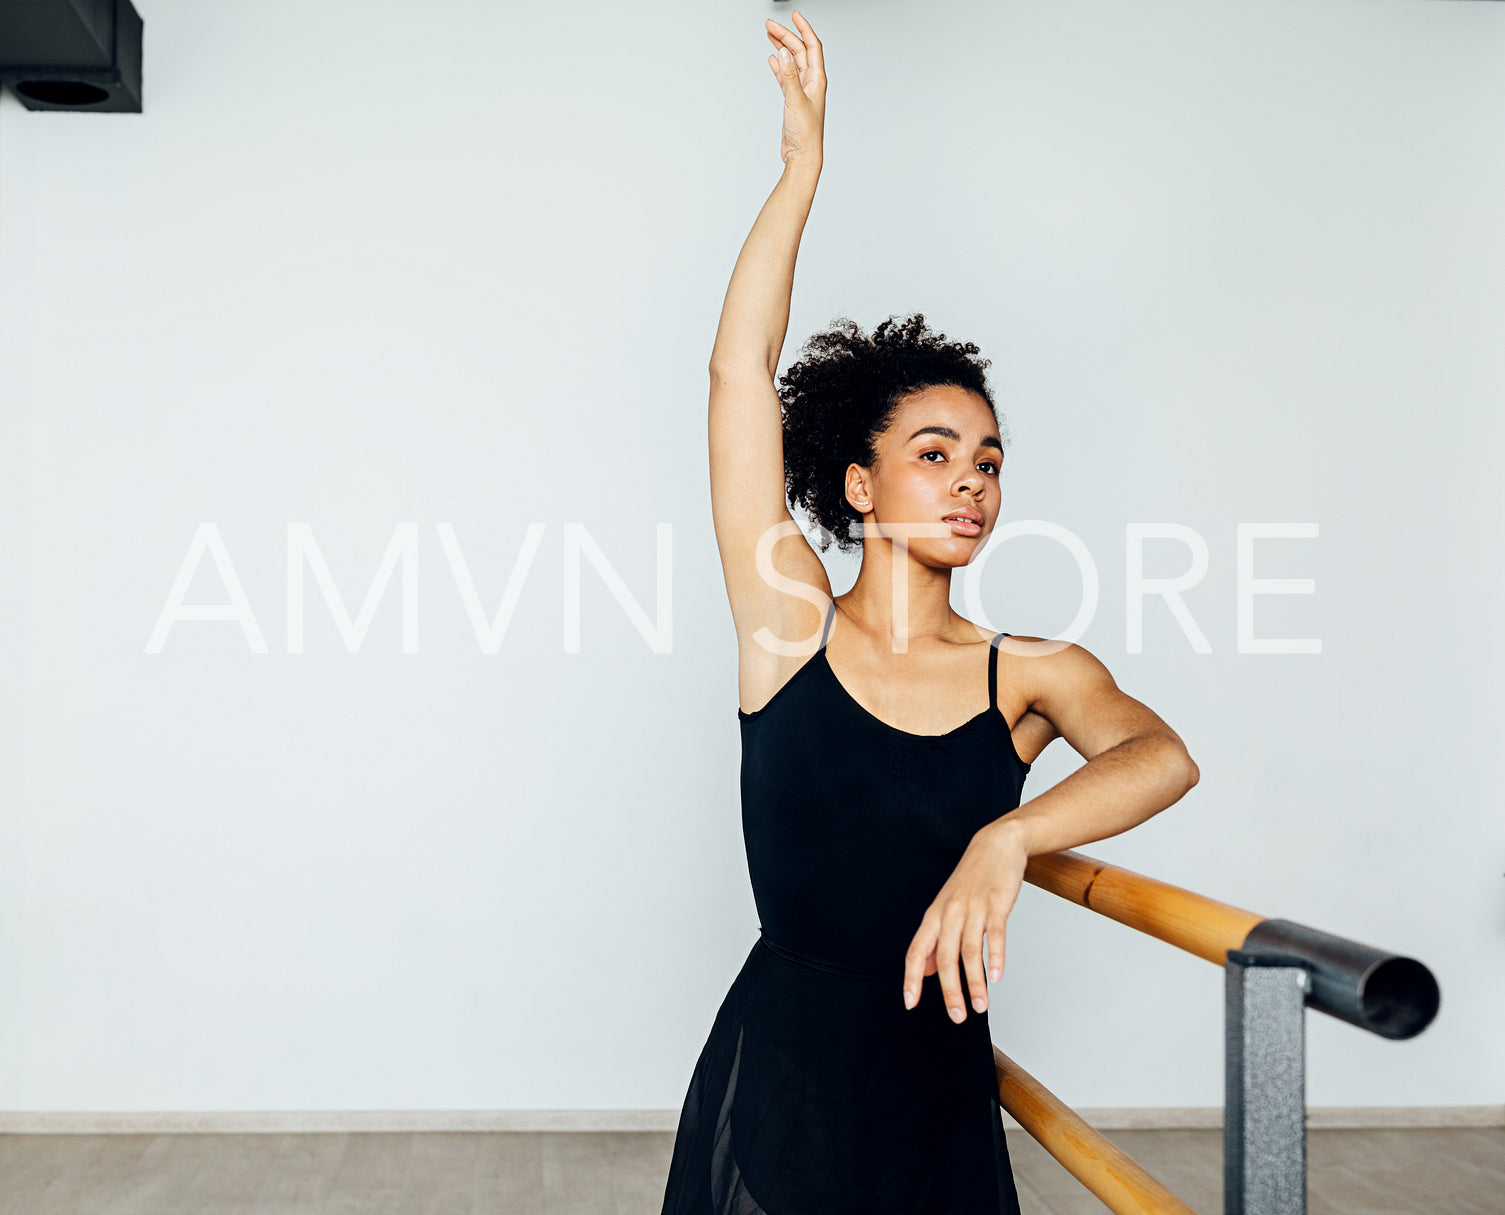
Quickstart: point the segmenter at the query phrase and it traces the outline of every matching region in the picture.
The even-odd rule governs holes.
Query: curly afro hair
[[[892,423],[906,396],[928,387],[951,385],[978,393],[992,410],[1005,446],[1009,441],[984,373],[990,363],[972,342],[949,341],[931,330],[920,312],[896,321],[893,315],[879,324],[869,337],[848,317],[835,317],[831,328],[810,337],[801,348],[800,358],[779,377],[778,392],[782,406],[786,489],[790,504],[801,508],[819,528],[818,548],[825,552],[833,539],[840,550],[854,551],[862,548],[861,529],[852,525],[863,518],[844,497],[845,471],[851,462],[871,467],[877,460],[877,440]]]

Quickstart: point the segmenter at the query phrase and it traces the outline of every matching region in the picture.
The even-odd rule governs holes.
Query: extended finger
[[[807,68],[808,60],[805,44],[797,34],[770,18],[766,21],[765,30],[776,44],[786,47],[793,57],[798,68],[803,72]]]
[[[927,913],[920,927],[905,954],[905,971],[903,983],[903,996],[906,1009],[912,1009],[917,1003],[920,996],[927,963],[934,948],[937,920],[932,911]]]
[[[962,957],[973,1009],[980,1013],[986,1010],[988,1002],[987,980],[983,962],[983,933],[986,921],[986,909],[980,908],[968,917],[962,939]]]
[[[806,53],[810,63],[823,73],[824,69],[823,56],[823,47],[815,32],[803,15],[797,10],[793,10],[792,16],[802,35],[806,48]]]
[[[1006,916],[995,912],[989,919],[987,931],[987,944],[990,979],[995,982],[1001,978],[1004,964]]]
[[[953,1021],[960,1023],[967,1017],[958,969],[960,935],[965,924],[959,908],[952,904],[943,912],[941,927],[936,946],[937,971],[939,976],[945,1004]]]

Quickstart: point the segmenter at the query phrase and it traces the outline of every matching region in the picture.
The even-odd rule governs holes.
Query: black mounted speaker
[[[129,0],[0,0],[0,86],[8,87],[30,110],[142,112],[142,20]]]

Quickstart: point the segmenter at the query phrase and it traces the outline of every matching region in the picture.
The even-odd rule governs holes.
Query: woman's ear
[[[868,470],[855,463],[848,466],[845,485],[845,494],[852,507],[864,514],[872,510]]]

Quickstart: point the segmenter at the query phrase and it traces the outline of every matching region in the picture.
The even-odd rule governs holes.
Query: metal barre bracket
[[[1305,1063],[1304,1011],[1312,984],[1306,961],[1293,954],[1228,950],[1226,966],[1226,1014],[1224,1144],[1224,1215],[1306,1215]]]

